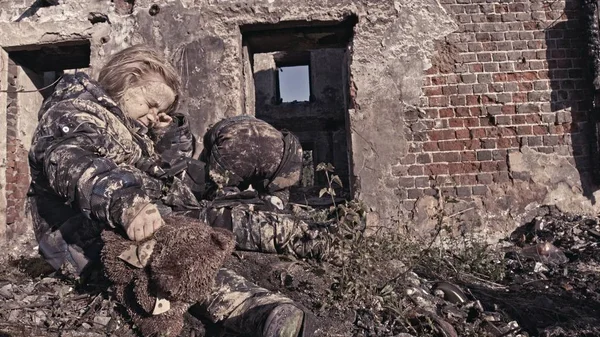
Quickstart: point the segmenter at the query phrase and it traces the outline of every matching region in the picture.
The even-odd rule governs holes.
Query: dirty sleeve
[[[122,150],[123,144],[119,144],[118,138],[107,129],[111,126],[107,124],[100,126],[103,122],[99,117],[79,111],[66,111],[52,114],[58,118],[48,120],[43,126],[46,130],[46,136],[33,141],[33,154],[38,153],[49,186],[56,193],[81,210],[87,217],[104,222],[111,226],[126,224],[125,210],[151,201],[151,194],[160,195],[161,189],[160,182],[151,180],[142,172],[133,166],[127,164],[127,151]]]
[[[173,118],[173,122],[167,127],[160,129],[153,129],[149,131],[150,138],[155,142],[155,151],[159,154],[163,160],[172,164],[176,161],[182,158],[187,158],[191,157],[194,150],[195,139],[191,131],[188,117],[182,113],[170,116]]]

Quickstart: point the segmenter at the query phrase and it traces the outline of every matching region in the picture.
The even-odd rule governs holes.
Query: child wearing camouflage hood
[[[65,75],[57,85],[53,94],[44,103],[39,113],[39,123],[34,136],[29,158],[32,180],[29,198],[31,203],[35,232],[42,256],[55,268],[82,275],[95,266],[102,248],[101,232],[105,230],[121,231],[129,240],[140,241],[152,236],[163,224],[162,215],[177,211],[187,211],[196,214],[206,214],[189,186],[203,185],[201,181],[181,181],[182,174],[189,166],[194,141],[185,116],[176,113],[180,91],[180,80],[176,71],[157,50],[138,44],[114,55],[102,69],[97,82],[83,74]],[[206,304],[207,316],[226,325],[230,317],[236,321],[254,311],[253,298],[259,298],[262,305],[271,295],[272,299],[268,312],[260,312],[260,319],[241,319],[255,324],[234,327],[240,334],[249,333],[259,336],[298,336],[302,331],[306,314],[289,300],[273,295],[227,270],[218,273],[213,294]],[[195,161],[196,168],[202,169],[202,164]]]

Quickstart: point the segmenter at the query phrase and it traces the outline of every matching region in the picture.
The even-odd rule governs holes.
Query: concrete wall
[[[186,93],[182,105],[190,114],[195,135],[202,135],[208,126],[223,117],[250,112],[255,97],[248,82],[240,25],[297,21],[340,21],[352,14],[359,17],[350,46],[348,83],[350,104],[347,115],[351,154],[349,159],[357,196],[371,207],[370,225],[401,224],[427,231],[430,225],[427,215],[438,192],[460,199],[465,219],[497,227],[509,223],[531,203],[556,200],[556,179],[542,178],[545,174],[562,177],[560,190],[582,201],[579,211],[595,211],[589,198],[595,189],[587,180],[590,155],[585,145],[590,141],[584,133],[589,107],[583,68],[581,34],[577,32],[576,1],[506,1],[498,4],[472,0],[372,1],[349,0],[313,1],[270,0],[249,2],[230,0],[136,1],[131,14],[122,1],[82,3],[74,0],[64,0],[62,5],[29,10],[25,0],[0,3],[0,46],[10,49],[32,44],[84,39],[91,40],[91,71],[94,75],[109,55],[134,43],[147,42],[164,51],[181,72]],[[109,21],[93,24],[87,19],[90,12],[105,13]],[[550,171],[541,164],[545,160],[562,163]],[[151,4],[159,5],[160,11],[152,16],[149,10]],[[0,93],[0,103],[7,96]]]

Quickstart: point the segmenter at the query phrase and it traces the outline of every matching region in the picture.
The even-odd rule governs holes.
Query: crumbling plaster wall
[[[91,39],[91,72],[93,76],[110,54],[134,43],[147,42],[157,46],[171,58],[181,72],[186,93],[182,104],[189,112],[196,135],[201,135],[210,124],[223,117],[245,113],[246,84],[243,77],[243,69],[240,24],[275,23],[282,21],[305,20],[338,21],[351,14],[358,16],[350,63],[351,98],[354,106],[350,111],[352,159],[358,194],[373,210],[372,223],[387,223],[397,210],[400,202],[396,194],[397,179],[391,175],[393,167],[408,151],[408,145],[403,136],[404,115],[408,107],[418,104],[424,69],[429,68],[428,55],[433,51],[435,39],[439,39],[456,29],[456,25],[436,0],[409,1],[298,1],[280,0],[258,1],[137,1],[130,16],[114,12],[119,2],[100,1],[86,2],[63,0],[61,5],[37,9],[30,17],[21,15],[28,9],[24,0],[20,8],[18,2],[0,4],[0,46],[8,49],[26,45],[83,39]],[[90,12],[105,13],[109,21],[93,24],[87,19]],[[158,14],[150,15],[149,8],[154,4],[160,7]]]

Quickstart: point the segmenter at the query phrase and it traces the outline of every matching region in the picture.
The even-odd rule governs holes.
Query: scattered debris
[[[288,257],[244,252],[238,252],[228,260],[227,265],[260,285],[283,293],[314,312],[318,320],[317,336],[349,336],[393,336],[399,337],[422,336],[504,336],[600,336],[600,219],[560,213],[556,208],[545,207],[530,221],[516,229],[502,244],[504,250],[498,251],[478,242],[443,248],[411,242],[398,236],[368,237],[355,236],[350,239],[354,248],[339,265],[292,260]],[[83,285],[49,273],[42,261],[34,257],[25,257],[7,264],[0,278],[0,336],[135,336],[119,308],[102,290],[107,286],[100,283]],[[189,315],[183,336],[215,336],[215,328],[207,325],[205,332],[200,322]]]
[[[110,24],[111,23],[109,19],[108,15],[105,14],[100,12],[90,12],[88,15],[88,21],[93,24],[107,22]]]

